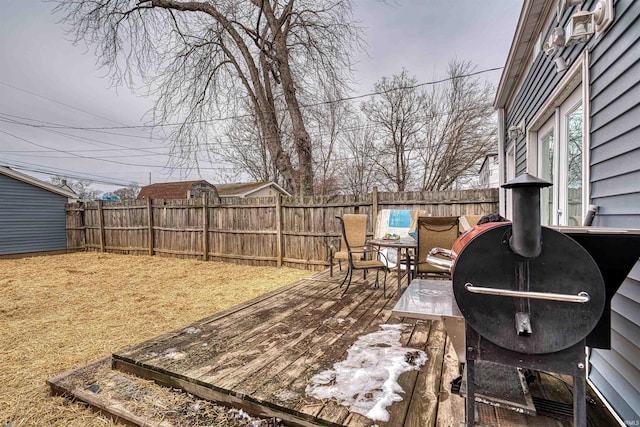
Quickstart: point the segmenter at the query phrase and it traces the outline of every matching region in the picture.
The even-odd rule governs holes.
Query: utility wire
[[[0,81],[0,84],[11,88],[31,95],[66,107],[74,110],[82,112],[89,115],[109,121],[120,125],[127,126],[127,125],[123,123],[109,118],[98,114],[93,113],[88,111],[68,104],[33,92],[10,84],[5,82]]]
[[[307,104],[299,104],[303,108],[308,108],[322,105],[326,105],[380,95],[396,91],[410,89],[415,89],[421,87],[434,85],[457,79],[474,76],[503,69],[505,67],[493,67],[495,68],[486,69],[462,75],[444,78],[443,79],[420,83],[414,85],[402,86],[381,91],[376,91],[364,94]],[[121,126],[93,127],[58,125],[57,126],[62,126],[66,129],[83,130],[91,130],[95,131],[104,130],[132,129],[141,128],[149,128],[167,126],[181,126],[187,124],[193,124],[223,121],[252,117],[252,113],[239,115],[177,123],[161,123],[150,125],[136,125],[132,126],[126,125]],[[2,82],[0,83],[32,94],[36,96],[41,96],[30,92]],[[54,128],[56,126],[32,125],[34,127],[47,127]],[[49,98],[43,97],[44,98],[50,100]],[[63,105],[67,104],[59,103]],[[112,121],[114,120],[106,119]]]
[[[89,156],[85,156],[77,154],[64,150],[59,150],[45,145],[39,144],[21,137],[2,130],[0,130],[0,133],[2,133],[27,143],[33,145],[43,148],[53,150],[62,153],[67,154],[73,157],[81,158],[85,159],[101,161],[129,166],[132,166],[148,168],[160,168],[164,169],[166,166],[152,165],[142,165],[103,159],[95,157]]]
[[[119,181],[96,175],[88,174],[82,174],[64,169],[35,164],[27,162],[19,162],[16,165],[15,161],[10,163],[3,161],[3,164],[14,169],[21,170],[53,176],[64,176],[71,179],[84,180],[96,183],[119,186],[128,186],[133,182]]]

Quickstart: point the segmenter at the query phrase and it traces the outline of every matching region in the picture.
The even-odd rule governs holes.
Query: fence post
[[[105,236],[104,221],[103,202],[102,200],[98,200],[98,213],[99,233],[100,251],[105,253]]]
[[[208,206],[208,196],[206,192],[202,193],[203,213],[202,219],[203,225],[203,238],[202,242],[203,248],[203,260],[208,262],[209,242],[209,235]]]
[[[153,229],[153,220],[152,199],[149,197],[146,198],[147,211],[148,233],[148,252],[149,256],[153,256],[154,254],[153,244],[154,240]]]
[[[276,199],[276,235],[277,267],[281,267],[283,260],[283,245],[282,222],[282,194],[278,193]]]

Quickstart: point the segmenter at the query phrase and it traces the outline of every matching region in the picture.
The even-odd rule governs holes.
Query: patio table
[[[367,241],[367,244],[373,246],[396,249],[397,251],[397,260],[396,264],[398,279],[398,295],[401,295],[401,281],[403,276],[411,273],[411,267],[409,250],[417,248],[417,242],[411,237],[403,237],[399,239],[372,239]],[[405,256],[405,262],[402,261],[402,254],[404,250]],[[405,264],[405,272],[402,271],[402,265]]]
[[[428,320],[442,320],[444,324],[458,358],[460,364],[464,364],[466,359],[465,348],[465,320],[457,305],[453,291],[452,280],[426,279],[413,279],[393,308],[392,314],[401,317],[407,317]]]
[[[464,369],[466,363],[465,332],[465,319],[460,311],[453,292],[452,280],[434,280],[414,279],[400,298],[392,310],[392,315],[428,320],[441,320],[458,358],[460,379],[460,395],[466,398],[466,373]],[[493,402],[493,404],[528,414],[535,414],[535,408],[522,373],[516,367],[481,361],[481,369],[485,370],[485,375],[483,379],[476,378],[475,396],[481,402]]]

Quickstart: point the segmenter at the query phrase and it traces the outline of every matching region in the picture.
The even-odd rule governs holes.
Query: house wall
[[[250,194],[250,197],[272,197],[276,196],[279,192],[279,191],[271,187],[267,187],[260,190],[256,192]]]
[[[600,207],[594,225],[612,227],[640,228],[640,51],[640,2],[631,0],[620,0],[615,3],[616,22],[592,48],[590,60],[590,104],[591,118],[590,179],[591,187],[590,202]],[[639,423],[640,417],[640,262],[635,267],[612,300],[612,350],[594,350],[591,359],[592,368],[590,378],[625,421]]]
[[[600,207],[593,226],[640,228],[640,77],[640,19],[640,1],[620,0],[615,2],[615,21],[603,35],[592,38],[588,43],[565,48],[562,55],[572,65],[582,54],[586,46],[590,51],[588,63],[590,124],[589,177],[590,188],[589,202]],[[597,350],[592,351],[590,378],[623,420],[636,425],[640,422],[640,308],[640,264],[638,262],[612,300],[612,350]],[[532,65],[512,103],[507,107],[505,128],[518,124],[523,118],[528,125],[545,105],[565,73],[557,73],[551,58],[540,52],[533,61]],[[526,132],[515,144],[516,176],[527,171]],[[548,40],[551,28],[558,25],[554,18],[544,34],[544,40]],[[585,1],[582,10],[594,10],[595,1]],[[560,25],[566,26],[569,13]]]
[[[480,188],[495,188],[499,187],[499,176],[498,155],[492,155],[487,158],[483,164],[479,174],[479,182]]]
[[[66,243],[66,227],[65,206],[67,202],[66,197],[31,185],[4,175],[0,175],[0,255],[47,251],[63,250],[67,248]]]

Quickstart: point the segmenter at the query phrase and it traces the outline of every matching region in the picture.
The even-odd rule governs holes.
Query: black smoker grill
[[[640,255],[640,233],[630,231],[582,227],[554,229],[540,226],[540,189],[551,184],[526,174],[503,185],[512,191],[513,209],[513,222],[500,224],[479,234],[467,243],[456,257],[452,279],[456,301],[465,319],[466,351],[466,400],[467,426],[473,426],[475,410],[476,362],[485,361],[522,368],[572,375],[574,382],[573,420],[575,426],[586,426],[586,347],[610,348],[610,301]]]

